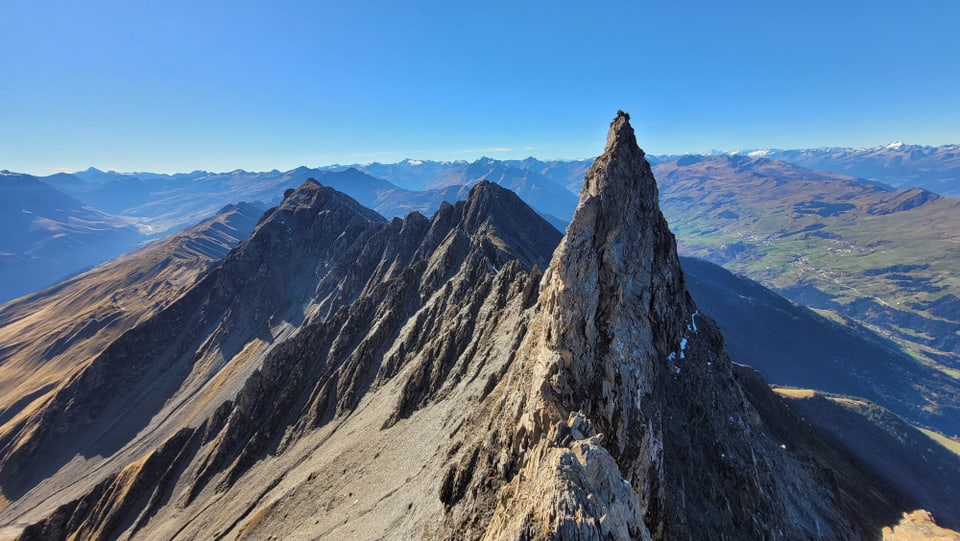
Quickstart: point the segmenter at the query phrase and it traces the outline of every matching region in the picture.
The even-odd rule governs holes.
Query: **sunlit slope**
[[[952,375],[960,376],[960,298],[960,200],[944,197],[919,189],[901,191],[839,175],[806,170],[786,163],[732,156],[687,157],[657,165],[656,172],[661,181],[664,212],[677,235],[682,253],[711,260],[813,308],[830,311],[863,324],[903,344],[914,355]]]

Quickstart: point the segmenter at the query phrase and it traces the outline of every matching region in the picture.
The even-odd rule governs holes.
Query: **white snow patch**
[[[676,359],[677,354],[675,352],[671,352],[668,356],[668,361],[675,361]]]

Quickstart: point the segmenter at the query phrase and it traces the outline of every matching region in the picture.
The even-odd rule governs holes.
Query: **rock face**
[[[330,188],[308,181],[266,214],[252,235],[174,304],[119,338],[37,415],[32,433],[25,424],[2,463],[0,482],[23,489],[0,513],[0,524],[20,531],[20,539],[83,538],[162,539],[230,538],[619,539],[850,539],[875,537],[900,514],[867,478],[852,470],[752,374],[733,369],[716,325],[697,309],[686,290],[672,235],[658,208],[657,186],[624,112],[611,125],[605,152],[588,171],[576,213],[564,238],[506,189],[485,182],[473,187],[466,202],[443,206],[430,220],[418,214],[387,221]],[[37,456],[54,456],[58,465],[48,479],[36,481]]]
[[[672,235],[658,209],[656,184],[624,113],[613,121],[605,152],[588,171],[578,210],[544,277],[536,314],[508,374],[492,394],[488,409],[475,421],[479,427],[488,418],[508,419],[466,452],[492,467],[469,476],[459,470],[454,476],[464,499],[453,498],[448,526],[452,536],[515,539],[546,536],[560,539],[707,538],[719,531],[733,538],[803,538],[856,536],[856,528],[836,511],[830,494],[820,491],[817,475],[788,458],[771,438],[735,380],[716,325],[697,310],[685,289]],[[571,438],[566,420],[572,412],[582,412],[592,425],[582,439]],[[492,512],[484,502],[497,502]]]

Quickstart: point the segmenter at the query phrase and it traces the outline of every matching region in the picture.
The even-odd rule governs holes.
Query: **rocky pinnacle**
[[[674,238],[659,209],[657,184],[637,142],[627,114],[620,111],[611,125],[604,152],[587,171],[577,210],[542,279],[539,299],[514,361],[477,421],[500,419],[502,424],[487,421],[487,441],[466,447],[473,462],[493,464],[507,479],[486,471],[450,470],[443,494],[464,494],[444,501],[452,507],[448,535],[477,537],[480,523],[483,539],[662,539],[707,538],[724,531],[734,538],[760,538],[778,535],[809,537],[808,525],[836,525],[841,532],[846,528],[816,489],[808,474],[779,454],[735,378],[716,325],[698,312],[685,287]],[[485,511],[491,499],[499,502],[488,520]]]
[[[662,466],[661,408],[653,397],[656,379],[665,371],[666,350],[679,344],[682,322],[694,311],[683,286],[674,240],[658,208],[656,183],[636,139],[627,114],[620,111],[611,125],[605,151],[588,171],[575,215],[543,278],[537,310],[504,387],[503,399],[510,416],[521,419],[520,435],[537,450],[526,453],[525,466],[503,493],[509,495],[491,519],[486,535],[491,538],[520,538],[538,528],[551,531],[559,538],[648,538],[643,516],[659,498]],[[528,514],[517,514],[511,510],[531,506]]]
[[[636,445],[649,435],[637,414],[662,363],[657,362],[663,347],[672,348],[680,339],[678,325],[663,326],[665,322],[687,320],[692,306],[685,293],[674,240],[659,209],[657,184],[637,142],[627,114],[620,111],[610,126],[605,151],[587,172],[578,208],[561,245],[556,251],[547,276],[542,301],[549,326],[547,346],[562,357],[560,384],[555,389],[565,407],[590,414],[609,440],[605,446],[616,456],[637,452]]]

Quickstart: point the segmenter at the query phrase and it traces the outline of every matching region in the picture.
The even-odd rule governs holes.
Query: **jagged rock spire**
[[[595,162],[588,172],[581,193],[581,203],[585,197],[600,195],[605,192],[609,195],[631,191],[638,191],[647,196],[652,196],[655,203],[657,194],[657,187],[644,153],[638,146],[634,131],[629,121],[630,115],[620,110],[611,124],[608,134],[604,152]]]
[[[656,182],[637,142],[627,114],[620,111],[610,126],[606,149],[586,174],[579,205],[565,237],[551,263],[542,301],[549,313],[545,318],[550,322],[549,347],[558,351],[563,359],[564,389],[557,389],[568,407],[599,415],[606,434],[615,440],[608,446],[616,456],[640,442],[637,411],[657,369],[657,342],[679,341],[673,325],[660,329],[661,322],[685,319],[692,308],[685,293],[674,240],[659,209]]]
[[[813,523],[825,517],[839,524],[830,508],[802,503],[778,472],[786,471],[772,442],[766,436],[735,378],[715,323],[700,315],[686,290],[673,237],[659,209],[657,185],[625,112],[619,112],[610,127],[606,148],[586,174],[578,208],[545,273],[535,316],[499,393],[492,394],[493,403],[501,404],[502,418],[521,420],[515,432],[507,425],[487,443],[489,449],[523,448],[526,455],[506,460],[489,456],[490,463],[523,464],[497,496],[499,503],[485,530],[489,538],[620,539],[706,538],[720,531],[744,538],[771,537],[771,532],[787,532],[787,537],[810,537],[810,532],[784,518],[793,514]],[[482,486],[497,486],[488,478],[474,479],[472,489],[483,495]],[[582,415],[586,433],[572,427]]]
[[[578,208],[545,274],[534,320],[519,352],[505,388],[531,389],[529,397],[513,391],[504,392],[504,402],[520,409],[508,416],[523,419],[522,438],[530,434],[541,450],[528,453],[536,457],[515,480],[520,497],[495,512],[488,531],[499,531],[504,538],[517,537],[532,523],[550,530],[559,538],[649,538],[642,516],[656,514],[662,500],[662,467],[661,404],[654,396],[658,381],[664,376],[666,351],[681,341],[680,330],[693,307],[683,287],[675,243],[658,208],[656,183],[636,139],[627,114],[620,112],[611,124],[605,151],[587,172]],[[589,420],[588,439],[567,442],[565,424],[573,411]],[[541,514],[542,509],[561,509],[556,518]],[[532,506],[527,516],[509,510]],[[522,490],[517,478],[528,486]]]

